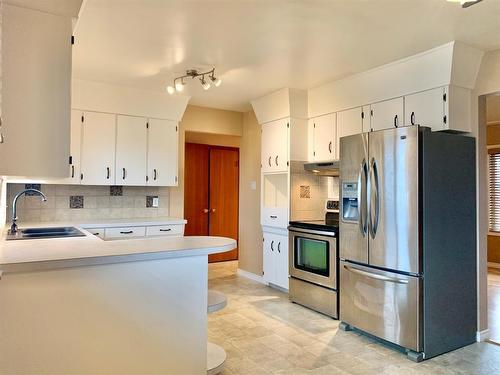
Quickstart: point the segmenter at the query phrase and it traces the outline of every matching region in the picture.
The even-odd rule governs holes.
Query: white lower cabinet
[[[164,225],[150,226],[146,227],[146,235],[147,237],[158,236],[182,236],[184,233],[184,225],[177,224],[175,225]]]
[[[105,239],[105,229],[103,228],[87,228],[86,230],[92,234],[93,235],[102,239]]]
[[[135,227],[127,227],[105,228],[105,240],[114,239],[127,239],[141,237],[145,237],[146,233],[146,227],[142,226]]]
[[[280,234],[263,231],[263,256],[264,280],[268,283],[285,289],[289,288],[288,278],[289,274],[288,259],[289,256],[288,251],[288,236],[284,234]]]

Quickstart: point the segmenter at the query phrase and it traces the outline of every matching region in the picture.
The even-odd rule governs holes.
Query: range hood
[[[304,169],[309,172],[313,173],[317,175],[326,176],[339,176],[339,172],[340,160],[333,160],[331,161],[320,162],[306,163],[304,165]]]

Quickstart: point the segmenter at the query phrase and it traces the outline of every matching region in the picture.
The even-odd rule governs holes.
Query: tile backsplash
[[[77,221],[99,219],[117,219],[162,217],[169,216],[169,187],[163,187],[93,186],[41,184],[40,189],[47,197],[47,201],[43,203],[40,196],[22,196],[17,203],[19,222]],[[26,184],[7,184],[7,207],[6,218],[8,223],[11,219],[11,206],[14,195],[26,188]],[[159,207],[149,207],[148,197],[159,197]]]
[[[292,161],[290,168],[291,173],[290,180],[291,189],[290,191],[291,197],[290,201],[291,205],[290,216],[290,220],[319,220],[324,219],[326,199],[339,199],[339,177],[334,177],[318,176],[310,172],[306,172],[303,167],[304,163],[299,161]]]

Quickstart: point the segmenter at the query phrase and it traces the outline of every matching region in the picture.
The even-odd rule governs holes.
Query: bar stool
[[[210,342],[207,342],[207,375],[213,375],[218,374],[223,371],[225,363],[227,356],[225,350],[220,346]],[[225,295],[218,291],[212,290],[208,290],[208,296],[207,313],[209,314],[214,312],[219,311],[226,307],[227,303],[227,299]]]

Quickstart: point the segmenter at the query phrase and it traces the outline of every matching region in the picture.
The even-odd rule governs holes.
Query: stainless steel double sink
[[[46,228],[31,228],[19,229],[17,233],[13,234],[8,234],[6,238],[8,240],[38,239],[49,238],[81,237],[86,236],[85,234],[78,229],[74,227],[48,227]]]

